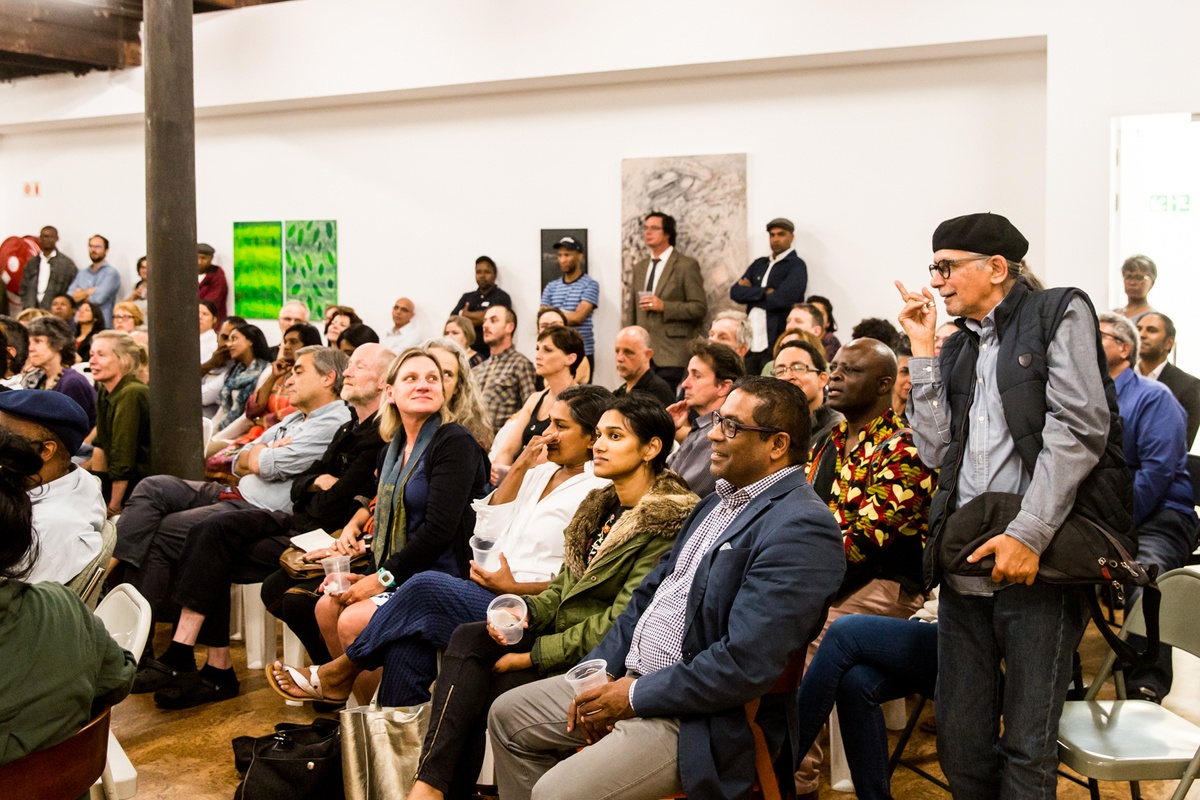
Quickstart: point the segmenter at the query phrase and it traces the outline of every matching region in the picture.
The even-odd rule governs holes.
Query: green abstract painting
[[[275,222],[234,222],[234,282],[235,314],[250,319],[272,319],[277,317],[283,302],[282,270],[283,258],[282,223]]]
[[[333,220],[314,220],[300,221],[292,220],[285,223],[286,233],[284,279],[285,295],[287,299],[298,299],[306,303],[314,319],[320,319],[326,305],[337,304],[338,291],[337,276],[337,223]]]

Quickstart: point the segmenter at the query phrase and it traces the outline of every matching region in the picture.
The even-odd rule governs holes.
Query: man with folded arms
[[[587,657],[605,659],[610,682],[575,696],[563,678],[544,679],[503,694],[492,707],[489,719],[500,795],[507,800],[530,798],[662,798],[682,791],[695,800],[746,797],[755,781],[755,747],[744,704],[763,696],[818,632],[844,571],[842,538],[836,524],[804,478],[810,420],[804,394],[793,385],[764,376],[738,379],[709,435],[718,490],[696,506],[666,561],[647,576],[600,645]],[[788,737],[785,709],[796,697],[787,692],[766,697],[756,716],[774,753]],[[564,752],[583,749],[562,761]]]
[[[172,599],[182,608],[171,645],[161,658],[149,662],[143,669],[137,691],[155,691],[155,701],[160,707],[178,709],[236,696],[239,690],[229,653],[229,588],[232,583],[256,583],[279,568],[279,559],[293,535],[320,528],[332,531],[339,529],[359,507],[355,497],[374,493],[374,471],[382,444],[377,413],[393,353],[380,344],[368,343],[356,349],[345,369],[341,397],[353,409],[354,417],[339,428],[324,455],[291,482],[292,513],[259,509],[239,510],[213,516],[199,523],[190,534],[180,560],[178,582]],[[207,646],[207,664],[197,673],[193,648],[198,641]],[[314,619],[311,631],[320,638]]]
[[[1122,534],[1133,528],[1129,474],[1121,452],[1121,429],[1115,393],[1100,346],[1094,309],[1085,293],[1071,287],[1033,291],[1021,273],[1029,242],[1005,217],[983,212],[947,220],[934,231],[931,282],[960,328],[933,359],[937,321],[935,298],[928,288],[910,292],[897,280],[904,306],[898,318],[912,345],[909,413],[921,459],[929,468],[940,468],[937,492],[931,502],[924,576],[931,587],[951,554],[940,554],[940,539],[953,512],[988,492],[1020,496],[1020,510],[1010,522],[966,557],[968,565],[995,557],[990,574],[945,574],[939,600],[937,711],[939,759],[955,797],[1032,800],[1057,796],[1057,725],[1071,678],[1072,659],[1088,619],[1081,588],[1038,580],[1041,556],[1073,510]]]
[[[298,409],[240,450],[234,462],[234,474],[241,478],[236,489],[218,483],[191,481],[163,475],[143,479],[128,499],[118,523],[118,539],[113,558],[128,572],[126,577],[155,607],[161,617],[173,613],[169,604],[171,577],[191,530],[202,521],[217,514],[254,508],[288,512],[292,511],[291,481],[324,453],[337,430],[350,419],[349,409],[339,398],[347,357],[341,352],[325,347],[308,347],[300,350],[287,385],[291,404]]]

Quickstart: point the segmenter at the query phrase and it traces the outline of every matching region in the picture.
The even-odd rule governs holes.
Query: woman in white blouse
[[[461,623],[485,620],[488,605],[498,593],[533,594],[543,591],[562,564],[563,533],[586,495],[609,482],[593,475],[590,452],[599,419],[616,398],[605,388],[589,385],[564,388],[551,408],[549,429],[529,442],[495,492],[473,504],[477,517],[475,534],[494,540],[500,565],[490,571],[472,560],[469,581],[428,570],[407,580],[373,616],[359,638],[369,637],[378,651],[386,643],[401,644],[388,649],[398,655],[388,658],[386,680],[427,687],[436,676],[436,651],[444,650],[453,631]],[[276,691],[292,700],[345,699],[363,668],[343,655],[326,664],[310,667],[307,674],[277,662],[267,667],[268,678]],[[538,465],[544,454],[547,463]]]

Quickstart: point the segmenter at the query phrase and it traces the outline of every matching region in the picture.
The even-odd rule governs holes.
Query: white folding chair
[[[104,624],[107,631],[122,648],[134,654],[135,658],[142,652],[153,626],[153,613],[149,603],[131,584],[121,584],[110,591],[94,612]],[[98,792],[107,800],[126,800],[137,793],[137,772],[110,728],[108,735],[108,761],[101,778],[91,790],[94,797]]]

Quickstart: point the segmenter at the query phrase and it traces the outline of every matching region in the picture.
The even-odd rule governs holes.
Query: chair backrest
[[[103,772],[107,761],[110,711],[106,709],[77,733],[66,740],[49,748],[32,753],[0,767],[0,790],[6,798],[38,798],[42,800],[74,800],[87,793]]]
[[[115,547],[117,536],[116,525],[110,520],[106,520],[102,528],[102,546],[96,557],[73,579],[66,586],[77,594],[89,609],[94,609],[99,598],[100,589]]]
[[[206,453],[209,442],[211,439],[213,431],[213,420],[207,417],[202,417],[202,453]]]
[[[138,658],[144,648],[153,624],[153,615],[151,605],[132,585],[126,583],[113,588],[96,609],[95,613],[104,624],[107,631],[120,646]]]
[[[1200,656],[1200,627],[1193,616],[1200,607],[1200,573],[1190,568],[1181,568],[1164,573],[1156,580],[1162,594],[1160,612],[1160,639],[1163,644],[1183,649],[1196,656]],[[1145,635],[1145,625],[1142,612],[1141,598],[1127,614],[1122,633]]]

